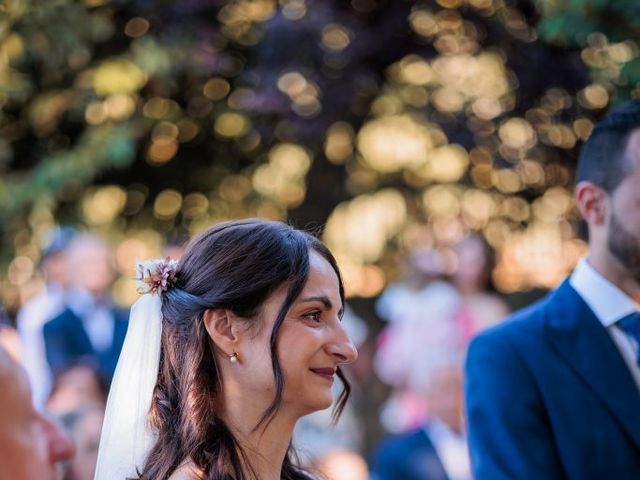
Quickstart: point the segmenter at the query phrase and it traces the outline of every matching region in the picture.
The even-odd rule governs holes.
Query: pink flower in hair
[[[157,294],[161,292],[165,292],[172,287],[175,281],[175,277],[178,261],[167,258],[165,259],[155,259],[137,263],[136,271],[137,291],[141,294]]]

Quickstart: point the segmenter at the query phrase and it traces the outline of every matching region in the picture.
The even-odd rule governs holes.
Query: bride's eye
[[[305,313],[304,318],[314,322],[320,322],[321,313],[323,313],[319,310],[315,310],[306,314]]]

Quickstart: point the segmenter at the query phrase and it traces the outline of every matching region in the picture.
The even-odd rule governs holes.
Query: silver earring
[[[238,358],[238,354],[234,351],[232,355],[229,356],[229,359],[231,363],[237,363],[239,359]]]

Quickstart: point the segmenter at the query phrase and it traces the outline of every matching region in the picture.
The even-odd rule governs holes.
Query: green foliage
[[[640,36],[640,2],[633,0],[573,0],[569,2],[559,2],[555,0],[538,0],[537,3],[543,13],[543,17],[538,25],[538,30],[544,39],[555,44],[581,47],[587,49],[591,47],[602,48],[606,45],[624,44],[630,49],[630,53],[614,60],[617,64],[612,68],[611,62],[586,62],[592,69],[593,78],[604,84],[622,100],[639,95],[640,72],[636,65],[640,47],[638,43]]]
[[[590,33],[598,31],[599,25],[592,20],[583,16],[580,12],[567,11],[565,12],[558,12],[547,17],[541,19],[538,25],[538,29],[547,41],[564,45],[583,44]]]
[[[137,127],[132,124],[107,125],[90,129],[81,136],[73,150],[58,153],[42,159],[27,175],[17,175],[11,178],[11,182],[3,183],[0,192],[0,202],[8,212],[17,211],[39,197],[56,197],[65,186],[70,182],[83,185],[90,184],[93,180],[96,172],[110,167],[123,168],[129,165],[134,159],[134,133]]]
[[[496,0],[422,1],[219,0],[161,1],[62,0],[35,2],[6,1],[0,23],[0,231],[5,263],[17,255],[38,260],[37,242],[55,222],[63,221],[97,229],[122,240],[143,231],[180,239],[219,219],[252,215],[289,219],[300,226],[327,224],[325,237],[353,277],[379,278],[354,289],[357,294],[372,295],[385,283],[379,272],[396,274],[398,254],[415,243],[445,249],[466,231],[478,230],[497,251],[513,252],[504,258],[528,259],[538,254],[519,251],[531,244],[547,245],[544,255],[555,275],[567,268],[577,249],[569,192],[577,147],[611,98],[634,89],[638,73],[633,43],[614,44],[638,27],[636,19],[628,18],[616,27],[620,3],[637,10],[630,2],[573,2],[561,10],[558,2],[538,2],[543,15],[538,30],[558,47],[538,39],[534,5]],[[499,288],[515,290],[554,281],[540,265],[530,268],[520,264],[498,266]],[[603,23],[619,36],[593,36]],[[525,240],[546,231],[547,243]]]

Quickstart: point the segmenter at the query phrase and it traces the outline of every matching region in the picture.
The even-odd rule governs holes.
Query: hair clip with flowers
[[[149,293],[154,294],[165,292],[172,287],[175,282],[175,277],[178,261],[168,258],[164,259],[157,259],[137,262],[136,273],[137,289],[138,293],[143,294]]]

